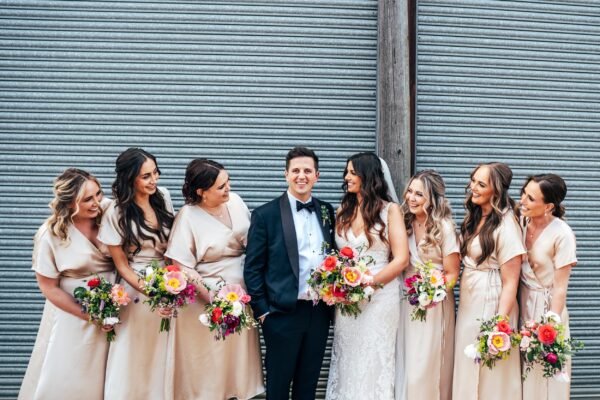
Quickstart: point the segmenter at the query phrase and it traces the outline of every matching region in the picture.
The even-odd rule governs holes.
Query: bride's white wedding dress
[[[351,316],[343,316],[336,309],[334,332],[333,350],[326,395],[327,400],[365,400],[369,399],[386,400],[394,400],[395,364],[395,350],[400,311],[400,282],[394,279],[381,289],[377,289],[370,302],[361,305],[362,311],[356,319]],[[355,236],[350,228],[345,238],[336,234],[336,242],[338,249],[348,245],[354,249],[367,248],[360,254],[373,256],[376,264],[370,268],[374,275],[388,264],[390,257],[390,246],[382,241],[377,234],[373,234],[374,242],[370,248],[364,232]],[[382,221],[387,221],[388,210],[391,203],[387,203],[381,212]],[[384,234],[387,239],[387,222]]]

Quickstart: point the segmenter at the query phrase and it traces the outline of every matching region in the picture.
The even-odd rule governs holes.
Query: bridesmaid
[[[215,161],[204,159],[195,159],[187,166],[185,180],[182,191],[186,203],[179,212],[173,226],[166,255],[190,275],[214,289],[222,276],[226,283],[244,285],[243,276],[244,254],[250,222],[250,214],[246,205],[238,195],[230,191],[229,175],[223,166]],[[229,335],[225,341],[215,341],[213,332],[199,322],[198,317],[203,311],[206,299],[206,291],[200,286],[205,301],[191,305],[180,313],[174,335],[170,339],[173,343],[170,347],[175,366],[172,372],[175,399],[248,399],[264,391],[260,347],[257,329],[245,330],[238,334]]]
[[[396,392],[396,399],[413,399],[417,398],[447,400],[451,399],[452,391],[452,373],[454,350],[454,331],[455,315],[453,287],[458,277],[460,265],[460,250],[450,207],[445,196],[445,185],[441,176],[435,170],[425,170],[418,173],[410,180],[403,197],[404,201],[402,208],[409,241],[410,263],[404,274],[404,279],[416,273],[415,265],[431,261],[436,268],[444,272],[449,286],[445,300],[434,308],[428,310],[426,321],[411,321],[410,314],[412,307],[407,302],[403,302],[403,320],[400,325],[404,328],[404,351],[398,354],[404,354],[404,362],[407,367],[403,376],[397,375],[397,388],[401,390],[404,385],[406,392]]]
[[[159,313],[152,313],[147,304],[142,304],[145,297],[141,290],[142,281],[137,272],[145,269],[153,259],[163,260],[169,233],[173,220],[173,208],[168,191],[157,186],[160,173],[154,156],[139,148],[129,148],[117,157],[116,164],[116,178],[112,186],[114,199],[103,217],[98,239],[108,246],[119,274],[125,281],[125,286],[131,298],[138,298],[140,301],[130,303],[121,313],[123,324],[119,326],[117,339],[110,347],[106,374],[105,399],[169,399],[165,385],[168,333],[159,333],[160,317]]]
[[[577,264],[575,236],[569,225],[563,220],[564,208],[561,204],[567,194],[567,188],[563,179],[555,174],[543,174],[529,177],[521,190],[520,212],[525,226],[524,236],[527,254],[522,266],[519,296],[521,324],[528,320],[537,320],[548,311],[555,313],[566,326],[566,336],[569,337],[569,320],[566,304],[567,288],[572,267]],[[543,369],[536,366],[529,373],[523,384],[523,399],[549,400],[570,399],[570,383],[543,377]],[[566,365],[566,372],[570,378],[570,365]]]
[[[110,201],[104,200],[100,184],[95,177],[80,169],[68,168],[55,180],[54,189],[55,197],[50,204],[52,214],[35,234],[32,262],[40,290],[47,300],[33,353],[18,399],[80,399],[84,392],[86,399],[104,399],[104,376],[109,345],[105,333],[113,327],[99,327],[88,322],[89,317],[74,300],[72,293],[77,286],[85,286],[88,280],[96,275],[102,276],[111,282],[115,280],[114,267],[107,248],[98,241],[98,224],[104,209]]]
[[[464,347],[475,342],[482,319],[486,320],[496,315],[508,316],[512,327],[516,328],[518,324],[518,308],[516,300],[522,255],[526,252],[521,240],[521,231],[513,212],[514,202],[509,196],[508,191],[512,178],[512,171],[506,164],[497,162],[478,165],[472,173],[465,202],[466,214],[461,227],[461,251],[464,267],[461,279],[459,305],[455,333],[455,345],[456,353],[453,376],[453,398],[463,400],[477,399],[496,400],[520,400],[522,394],[520,360],[518,351],[513,349],[509,357],[496,363],[493,369],[477,364],[463,354]]]

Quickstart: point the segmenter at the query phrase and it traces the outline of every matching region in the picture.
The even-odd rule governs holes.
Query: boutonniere
[[[321,205],[321,216],[323,227],[325,227],[327,223],[330,223],[331,225],[331,222],[327,207],[325,205]]]

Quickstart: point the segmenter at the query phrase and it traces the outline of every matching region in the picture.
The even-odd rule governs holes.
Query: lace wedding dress
[[[326,396],[327,400],[363,400],[367,399],[394,400],[395,364],[395,349],[400,311],[400,285],[398,280],[394,279],[383,288],[376,290],[371,301],[361,306],[362,311],[356,319],[352,316],[344,316],[336,309],[333,349]],[[337,248],[348,246],[354,249],[365,248],[361,254],[373,256],[376,264],[369,267],[374,275],[387,265],[390,257],[390,247],[380,239],[378,234],[373,234],[374,242],[370,248],[364,231],[356,237],[350,228],[345,237],[336,235]],[[390,203],[387,203],[381,213],[382,220],[387,222],[387,215]],[[387,238],[387,226],[384,232]]]

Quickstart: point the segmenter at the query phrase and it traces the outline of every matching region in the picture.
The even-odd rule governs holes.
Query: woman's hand
[[[171,318],[173,315],[173,308],[169,307],[160,307],[156,309],[158,315],[162,318]]]
[[[102,332],[107,333],[114,330],[114,325],[102,325],[100,328]]]

